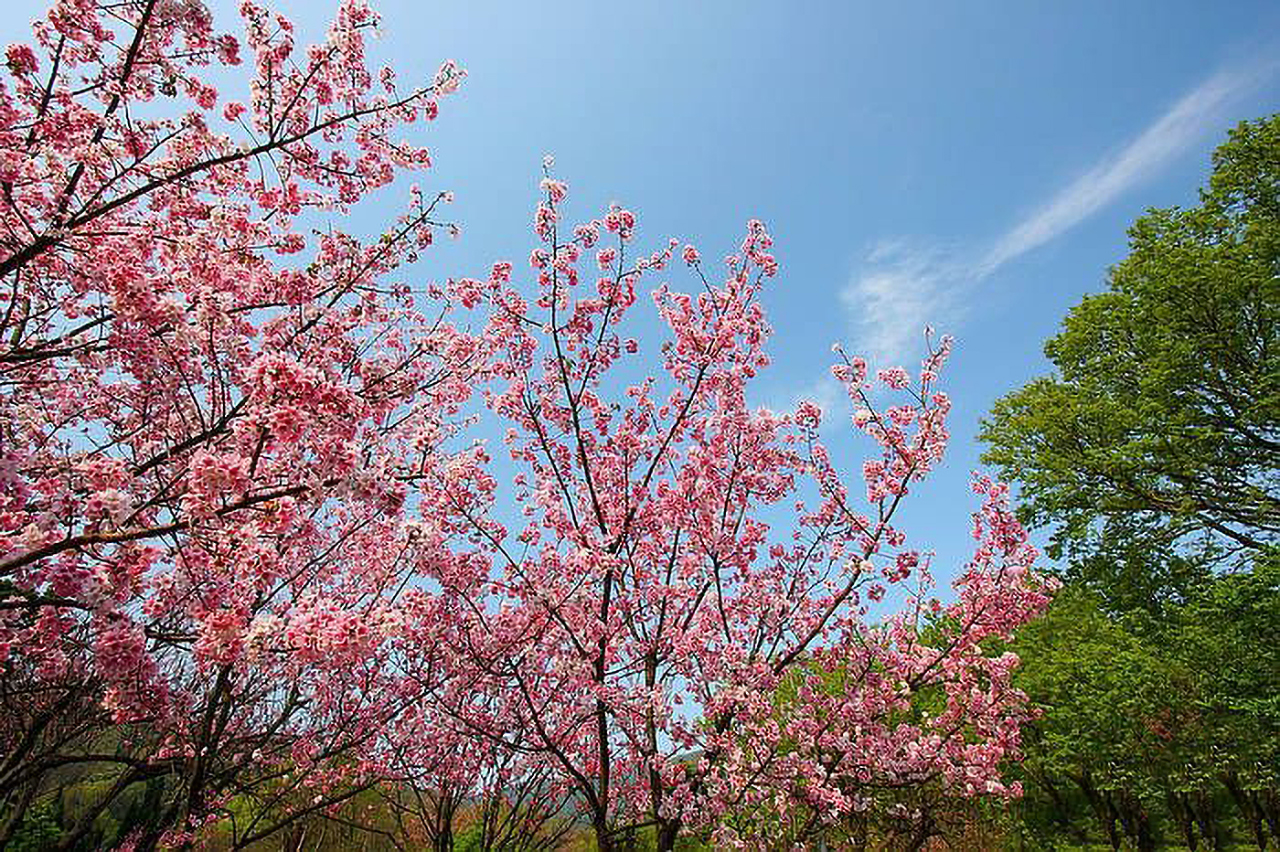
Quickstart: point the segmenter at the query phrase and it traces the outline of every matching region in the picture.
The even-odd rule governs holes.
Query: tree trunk
[[[1035,784],[1046,792],[1053,804],[1052,817],[1058,824],[1061,830],[1071,835],[1081,844],[1086,844],[1088,837],[1087,832],[1073,817],[1071,809],[1063,798],[1062,793],[1046,773],[1038,773],[1034,771],[1028,771],[1027,777]]]
[[[1280,838],[1280,793],[1273,789],[1262,792],[1259,796],[1259,807],[1262,812],[1272,837]]]
[[[597,818],[593,823],[595,834],[597,852],[612,852],[615,848],[607,822],[601,818]]]
[[[1261,850],[1265,849],[1267,844],[1266,829],[1264,825],[1264,815],[1256,800],[1249,791],[1243,789],[1239,782],[1238,776],[1232,771],[1223,775],[1223,783],[1234,800],[1252,831],[1256,845]]]
[[[17,803],[0,823],[0,849],[8,849],[9,842],[20,827],[36,791],[38,782],[33,780],[23,791]]]
[[[660,820],[658,828],[656,841],[657,845],[657,852],[673,852],[679,834],[680,826],[680,820]]]
[[[1118,814],[1126,832],[1132,839],[1139,852],[1155,852],[1155,842],[1152,834],[1149,815],[1141,799],[1130,791],[1121,791],[1119,795]],[[1108,792],[1108,803],[1113,802],[1113,797]]]
[[[1085,796],[1107,836],[1109,842],[1114,852],[1119,852],[1121,846],[1119,834],[1116,827],[1116,819],[1114,810],[1109,803],[1104,801],[1092,784],[1089,774],[1087,772],[1074,779]]]
[[[1155,852],[1156,848],[1155,838],[1152,831],[1149,815],[1145,808],[1139,803],[1136,816],[1137,832],[1137,843],[1139,852]]]
[[[1169,811],[1178,824],[1190,852],[1198,852],[1198,840],[1196,830],[1196,826],[1186,794],[1171,791],[1167,791],[1166,795]]]
[[[907,848],[909,852],[920,852],[934,835],[938,834],[933,819],[927,816],[922,819]]]
[[[1216,809],[1212,796],[1208,794],[1203,790],[1199,790],[1194,794],[1193,805],[1193,813],[1201,835],[1210,845],[1215,852],[1222,849],[1222,840],[1217,818]]]

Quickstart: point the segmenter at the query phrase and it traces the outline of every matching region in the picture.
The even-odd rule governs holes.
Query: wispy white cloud
[[[851,318],[857,335],[855,349],[877,361],[898,360],[906,353],[923,351],[923,332],[926,322],[948,328],[959,321],[963,306],[956,298],[973,275],[967,265],[956,261],[953,253],[938,247],[917,245],[904,240],[885,241],[873,248],[853,280],[839,293],[842,306]]]
[[[1195,87],[1119,151],[1105,157],[993,241],[984,251],[962,253],[897,241],[882,242],[870,252],[838,296],[851,319],[858,349],[881,359],[897,361],[920,351],[919,336],[926,322],[950,330],[959,323],[974,286],[1006,264],[1061,235],[1158,172],[1220,122],[1228,106],[1274,71],[1278,63],[1269,57],[1238,70],[1219,71]]]
[[[1006,263],[1053,239],[1110,203],[1127,190],[1153,176],[1198,139],[1211,123],[1215,123],[1229,103],[1260,78],[1261,66],[1250,71],[1220,72],[1213,75],[1185,95],[1116,155],[1104,159],[999,238],[976,268],[979,276],[987,275]]]

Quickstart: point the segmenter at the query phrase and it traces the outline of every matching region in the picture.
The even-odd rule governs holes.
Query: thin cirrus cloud
[[[865,265],[853,282],[841,291],[839,298],[846,312],[857,319],[860,333],[855,348],[877,360],[895,359],[905,353],[923,351],[923,331],[925,323],[939,321],[951,315],[958,306],[952,303],[957,291],[950,283],[970,279],[973,270],[955,260],[956,252],[942,247],[916,244],[906,240],[886,240],[876,245],[867,255]]]
[[[965,254],[902,240],[884,241],[876,245],[839,295],[842,304],[853,319],[858,349],[880,360],[897,361],[922,350],[918,335],[928,321],[952,328],[963,319],[964,308],[973,288],[1004,265],[1051,241],[1112,202],[1128,190],[1154,176],[1219,121],[1227,106],[1274,71],[1275,61],[1256,62],[1245,70],[1219,71],[1195,87],[1117,153],[1104,158],[1001,235],[982,252]]]

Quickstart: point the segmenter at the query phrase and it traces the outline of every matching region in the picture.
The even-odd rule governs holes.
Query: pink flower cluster
[[[371,240],[342,232],[343,212],[400,174],[430,166],[420,127],[466,76],[450,61],[425,85],[406,88],[371,69],[367,54],[377,17],[363,0],[343,0],[322,43],[298,45],[292,23],[258,2],[241,2],[242,37],[216,32],[204,3],[128,2],[57,2],[35,25],[32,43],[9,46],[0,93],[0,223],[13,238],[0,245],[0,369],[6,377],[0,400],[0,585],[0,646],[6,689],[35,696],[31,715],[0,719],[0,750],[8,755],[43,742],[23,725],[46,714],[57,730],[86,730],[65,752],[100,741],[102,723],[140,723],[111,738],[128,764],[168,778],[177,797],[190,803],[170,837],[191,840],[225,816],[227,797],[277,784],[282,765],[315,783],[329,803],[347,783],[390,772],[395,744],[380,735],[410,703],[414,688],[392,663],[411,621],[441,620],[413,589],[456,544],[447,534],[406,541],[408,489],[431,474],[440,449],[466,425],[462,410],[490,368],[487,345],[451,319],[445,294],[420,294],[394,275],[452,225],[442,213],[449,196],[411,192],[406,210]],[[251,81],[242,93],[225,92],[219,65],[237,65],[243,57]],[[307,766],[294,761],[292,742],[327,742]],[[29,754],[28,765],[38,769],[49,754]]]
[[[870,368],[842,354],[832,373],[849,395],[854,426],[870,443],[858,482],[834,462],[818,431],[825,413],[811,402],[781,413],[754,405],[754,382],[770,365],[765,307],[781,270],[767,227],[754,219],[720,268],[673,239],[641,250],[636,213],[619,205],[572,225],[567,187],[545,167],[528,265],[497,262],[487,274],[416,288],[404,283],[404,268],[433,244],[452,194],[409,189],[407,209],[371,240],[340,230],[349,208],[431,157],[410,135],[466,77],[451,60],[425,86],[405,90],[393,71],[371,69],[366,40],[379,19],[361,0],[343,0],[323,43],[301,47],[287,18],[244,0],[242,40],[217,32],[201,3],[59,2],[35,27],[35,44],[7,48],[8,83],[0,88],[1,275],[0,510],[0,656],[14,693],[49,696],[39,712],[85,711],[91,738],[115,723],[123,763],[160,776],[182,807],[166,837],[178,844],[210,838],[238,802],[293,784],[313,809],[331,808],[354,785],[439,778],[467,797],[494,797],[527,783],[533,814],[580,816],[604,837],[620,822],[653,824],[662,838],[762,806],[859,814],[876,805],[875,790],[938,782],[959,795],[1017,795],[1000,777],[1027,709],[1009,679],[1016,660],[984,651],[1041,611],[1050,593],[1002,486],[978,477],[977,551],[946,602],[932,596],[929,558],[897,523],[900,505],[943,457],[951,402],[937,386],[951,342],[931,339],[920,371]],[[208,66],[242,61],[253,76],[247,97],[225,101]],[[0,720],[0,750],[35,747],[22,718]],[[628,328],[640,305],[654,307],[663,333],[642,337]],[[494,421],[504,436],[487,443],[473,426]],[[924,690],[940,698],[931,716],[916,712]],[[159,98],[177,99],[185,111],[162,117]]]
[[[634,254],[635,216],[615,205],[602,218],[569,228],[563,224],[566,187],[547,177],[533,230],[540,244],[529,257],[535,280],[526,292],[515,283],[511,265],[498,266],[488,281],[454,281],[450,290],[468,309],[487,310],[486,345],[497,357],[487,404],[509,426],[505,443],[524,526],[510,530],[488,514],[501,492],[483,453],[463,453],[440,465],[416,498],[433,523],[464,537],[490,570],[478,571],[455,558],[440,572],[442,604],[455,614],[446,630],[463,652],[427,656],[439,678],[427,701],[452,732],[497,743],[518,730],[520,759],[545,762],[593,823],[608,822],[617,807],[664,827],[712,823],[768,802],[786,812],[791,802],[836,815],[871,808],[876,789],[941,781],[958,794],[1017,794],[999,779],[1003,761],[1015,754],[1026,702],[1009,682],[1012,657],[988,658],[978,644],[991,635],[1003,637],[1044,608],[1050,588],[1029,569],[1034,560],[997,487],[979,479],[985,527],[975,564],[960,577],[952,605],[929,597],[929,563],[892,522],[900,503],[943,457],[950,401],[936,385],[951,344],[946,337],[931,347],[917,377],[898,367],[877,372],[881,390],[868,386],[865,360],[845,357],[833,370],[855,406],[854,423],[877,447],[862,465],[867,503],[859,507],[818,436],[823,411],[809,402],[784,415],[749,407],[749,383],[769,362],[761,294],[779,270],[766,227],[754,219],[720,282],[706,278],[693,246]],[[622,333],[642,277],[661,271],[678,252],[699,285],[690,293],[659,284],[652,297],[669,335],[660,348],[662,373],[628,381],[625,360],[640,348]],[[614,237],[591,258],[601,274],[594,292],[580,291],[578,262],[603,233]],[[937,717],[910,724],[915,696],[935,688],[948,697]],[[943,640],[925,641],[925,618],[955,625]],[[867,621],[870,605],[900,608],[879,628]],[[809,482],[817,488],[819,504],[809,509],[796,497]],[[764,518],[794,504],[788,526],[776,528]],[[779,707],[778,692],[799,679],[798,699]]]

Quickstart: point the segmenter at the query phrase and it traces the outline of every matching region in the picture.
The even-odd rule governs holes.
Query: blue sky
[[[996,398],[1048,369],[1040,348],[1071,304],[1104,286],[1105,270],[1125,253],[1125,226],[1145,208],[1191,202],[1208,172],[1208,154],[1234,122],[1274,112],[1280,102],[1280,6],[1266,2],[878,3],[473,2],[439,3],[382,0],[384,36],[376,45],[377,59],[395,64],[403,79],[428,80],[441,60],[455,57],[471,75],[426,136],[437,165],[424,187],[454,190],[462,238],[429,255],[411,274],[421,279],[483,274],[494,259],[523,260],[532,246],[531,215],[543,153],[555,154],[557,175],[570,183],[571,212],[587,219],[616,199],[640,215],[642,244],[658,247],[668,235],[696,242],[710,258],[731,249],[751,216],[768,222],[783,269],[766,302],[773,325],[775,365],[760,383],[760,402],[780,406],[804,395],[828,401],[831,343],[911,365],[919,358],[919,331],[927,322],[958,337],[947,385],[955,400],[950,459],[910,504],[907,528],[920,546],[938,550],[935,574],[947,578],[969,550],[967,477],[977,465],[977,421]],[[275,0],[272,5],[299,21],[303,41],[319,36],[334,4],[326,0]],[[24,40],[43,2],[7,0],[0,15],[0,39]],[[397,192],[360,210],[371,230],[394,213],[403,197]],[[861,456],[837,426],[831,439],[855,476]],[[211,1],[220,30],[237,27],[234,2]]]

